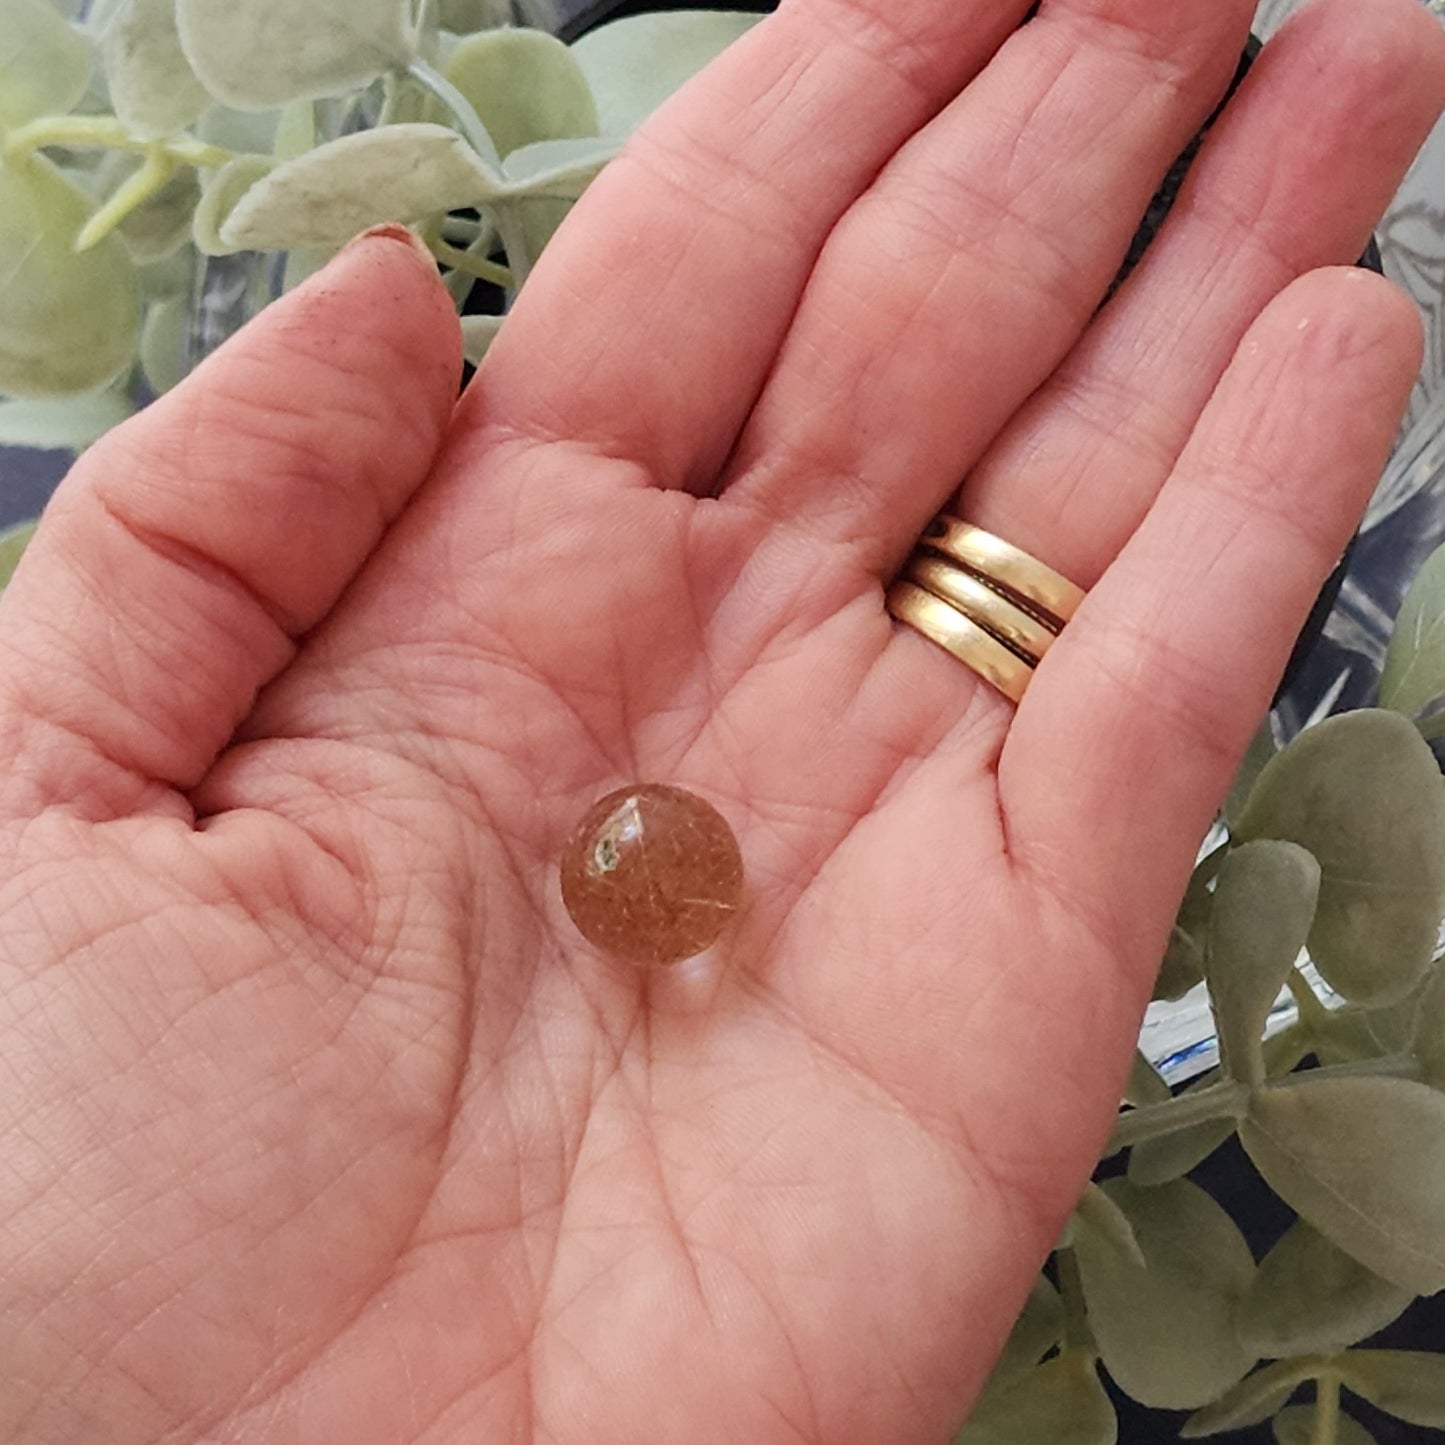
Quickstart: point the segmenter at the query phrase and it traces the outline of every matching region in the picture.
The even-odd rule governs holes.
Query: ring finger
[[[1076,348],[1159,179],[1215,101],[1241,45],[1249,7],[1127,4],[1045,7],[958,102],[903,151],[835,232],[729,470],[726,496],[860,551],[868,568],[889,573],[932,513],[971,469],[988,508],[970,515],[1089,583],[1138,522],[1249,320],[1297,272],[1356,252],[1432,118],[1439,81],[1416,22],[1436,29],[1412,4],[1350,11],[1329,0],[1266,59],[1201,159],[1179,210],[1142,268]],[[1069,548],[1048,496],[1077,489],[1069,532],[1088,535],[1088,556]],[[1370,68],[1322,64],[1327,47],[1372,55]],[[1043,387],[992,451],[989,446],[1030,394]],[[1101,456],[1088,475],[1101,485],[1083,487],[1080,454]],[[1258,203],[1230,202],[1246,178]],[[1382,66],[1407,83],[1381,85]]]

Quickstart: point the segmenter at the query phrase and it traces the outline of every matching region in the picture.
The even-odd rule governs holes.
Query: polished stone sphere
[[[670,964],[702,952],[718,938],[741,904],[743,862],[735,836],[719,812],[704,800],[682,789],[658,784],[639,784],[607,794],[587,812],[566,846],[561,865],[562,898],[570,916],[584,937],[607,953],[640,964]]]

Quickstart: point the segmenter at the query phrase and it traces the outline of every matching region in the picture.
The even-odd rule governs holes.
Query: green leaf
[[[1225,823],[1233,829],[1242,815],[1253,788],[1265,766],[1279,751],[1274,736],[1270,718],[1266,716],[1250,743],[1222,810]]]
[[[0,400],[0,445],[45,450],[80,451],[133,413],[135,407],[120,386],[60,399]]]
[[[273,151],[282,110],[276,109],[257,111],[243,111],[216,103],[199,118],[192,130],[200,140],[240,155],[261,155]]]
[[[1385,1413],[1412,1424],[1437,1429],[1445,1429],[1445,1355],[1431,1353],[1387,1350],[1351,1350],[1337,1361],[1342,1384]]]
[[[1059,1293],[1046,1277],[1040,1275],[1036,1280],[989,1379],[986,1391],[994,1392],[1018,1375],[1030,1370],[1061,1342],[1064,1329],[1064,1309]]]
[[[348,135],[275,167],[244,191],[218,228],[221,243],[237,249],[273,250],[341,244],[372,225],[388,221],[410,222],[452,208],[473,205],[488,192],[492,183],[465,140],[446,127],[421,123],[392,126]]]
[[[588,83],[570,49],[551,35],[539,30],[500,28],[469,36],[454,49],[443,72],[472,105],[502,157],[531,143],[598,135],[598,114]]]
[[[1155,1187],[1183,1177],[1229,1139],[1235,1132],[1235,1121],[1231,1119],[1210,1120],[1139,1143],[1131,1150],[1128,1166],[1128,1178],[1138,1186]]]
[[[619,149],[620,142],[592,139],[541,141],[515,149],[503,164],[505,195],[522,198],[547,198],[575,201]]]
[[[1154,1001],[1178,1001],[1203,979],[1203,950],[1190,934],[1176,925],[1171,931],[1169,942],[1156,979],[1152,995]]]
[[[139,334],[139,305],[135,271],[121,243],[114,235],[82,254],[75,253],[74,240],[92,211],[91,199],[42,156],[32,155],[22,161],[0,164],[0,391],[13,396],[53,396],[89,391],[105,384],[129,366]]]
[[[1239,1327],[1242,1339],[1258,1356],[1271,1358],[1330,1353],[1346,1349],[1380,1330],[1402,1314],[1415,1297],[1413,1293],[1384,1280],[1344,1252],[1302,1219],[1292,1226],[1264,1258],[1240,1306]]]
[[[601,135],[624,137],[662,102],[758,21],[758,15],[721,11],[659,12],[621,19],[594,29],[573,43],[572,50],[596,101]]]
[[[161,188],[125,216],[116,229],[133,261],[140,266],[146,266],[170,256],[190,238],[192,217],[201,195],[195,170],[187,166],[179,168]],[[107,201],[135,175],[141,164],[141,157],[131,153],[113,151],[107,153],[99,168],[94,189],[100,198]]]
[[[187,372],[186,345],[189,331],[191,307],[187,297],[176,297],[155,303],[148,308],[143,328],[139,352],[139,360],[146,382],[157,397],[174,387]]]
[[[1419,569],[1400,608],[1386,654],[1379,690],[1380,705],[1413,719],[1421,715],[1445,693],[1445,546],[1434,551]]]
[[[1090,1326],[1110,1374],[1133,1399],[1157,1408],[1182,1409],[1203,1405],[1237,1382],[1256,1360],[1239,1341],[1234,1326],[1234,1312],[1254,1273],[1251,1251],[1228,1214],[1201,1189],[1182,1179],[1150,1190],[1116,1178],[1102,1188],[1129,1221],[1145,1263],[1142,1267],[1096,1230],[1078,1230],[1074,1246],[1082,1276]]]
[[[956,1438],[955,1445],[1042,1445],[1116,1445],[1118,1420],[1091,1361],[1079,1352],[1068,1352],[1019,1376],[1007,1386],[981,1400],[971,1420]]]
[[[464,355],[466,360],[475,366],[480,364],[500,330],[505,317],[477,315],[463,315],[460,319]]]
[[[1219,1035],[1222,1068],[1227,1074],[1253,1085],[1264,1080],[1262,1045],[1267,1018],[1309,935],[1319,893],[1320,867],[1309,853],[1292,843],[1263,840],[1242,845],[1226,859],[1220,871],[1206,941],[1205,972]]]
[[[1279,1196],[1344,1251],[1381,1276],[1406,1290],[1427,1295],[1445,1286],[1445,1095],[1415,1081],[1386,1077],[1312,1078],[1307,1073],[1253,1090],[1248,1117],[1239,1124],[1240,1139],[1261,1174]]]
[[[136,134],[146,138],[164,136],[187,128],[211,103],[211,98],[195,75],[182,50],[176,24],[176,0],[124,0],[110,16],[102,37],[102,54],[114,112]]]
[[[1373,1013],[1367,1013],[1350,1005],[1328,1010],[1324,1018],[1312,1021],[1309,1030],[1318,1062],[1323,1066],[1379,1058],[1388,1050],[1382,1047],[1372,1027]]]
[[[232,211],[253,186],[270,174],[276,164],[270,157],[245,155],[228,162],[210,177],[204,187],[192,219],[192,235],[195,246],[202,254],[213,256],[231,254],[244,247],[229,244],[221,238],[221,229],[229,219]]]
[[[1187,1439],[1201,1438],[1254,1425],[1272,1417],[1304,1381],[1314,1378],[1325,1362],[1316,1359],[1281,1361],[1254,1372],[1216,1400],[1196,1412],[1181,1427],[1181,1437]]]
[[[38,524],[38,518],[15,524],[0,531],[0,591],[9,584],[16,567]]]
[[[89,41],[43,0],[0,0],[0,127],[14,128],[42,116],[67,114],[85,93],[93,67],[93,53]]]
[[[1135,1107],[1168,1101],[1172,1096],[1170,1086],[1141,1050],[1136,1049],[1133,1062],[1124,1093],[1125,1101]]]
[[[182,47],[195,73],[214,97],[240,110],[263,110],[297,99],[337,95],[362,86],[389,69],[403,69],[415,58],[414,39],[409,30],[409,0],[254,0],[177,0],[177,20]]]
[[[1420,1064],[1425,1080],[1438,1089],[1445,1089],[1445,967],[1437,966],[1427,980],[1420,996],[1409,1045]]]
[[[1102,1247],[1111,1248],[1126,1260],[1142,1269],[1148,1266],[1128,1218],[1105,1190],[1095,1183],[1089,1183],[1074,1210],[1073,1219],[1075,1243],[1083,1233],[1091,1233]]]
[[[1315,1408],[1312,1404],[1288,1407],[1273,1419],[1272,1427],[1277,1445],[1315,1445],[1316,1439],[1314,1432]],[[1337,1417],[1333,1439],[1335,1445],[1376,1445],[1375,1437],[1349,1415],[1342,1412]]]
[[[1241,839],[1270,838],[1293,841],[1313,854],[1322,869],[1319,903],[1309,940],[1310,955],[1329,984],[1346,997],[1361,1003],[1385,1003],[1406,995],[1430,963],[1445,902],[1445,786],[1431,751],[1414,727],[1396,713],[1364,709],[1332,718],[1306,731],[1263,769],[1236,832]]]

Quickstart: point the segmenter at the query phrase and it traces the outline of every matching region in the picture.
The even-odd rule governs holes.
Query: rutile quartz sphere
[[[569,841],[562,859],[561,884],[564,905],[581,934],[601,950],[636,963],[650,965],[675,963],[703,951],[717,939],[740,905],[743,876],[741,853],[734,834],[716,808],[684,789],[658,784],[639,784],[607,794],[588,811]]]

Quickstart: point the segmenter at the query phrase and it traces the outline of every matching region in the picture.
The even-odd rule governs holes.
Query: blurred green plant
[[[1322,721],[1279,750],[1262,730],[1220,819],[1223,840],[1200,860],[1182,904],[1154,994],[1173,1001],[1197,985],[1207,989],[1219,1044],[1219,1067],[1175,1093],[1143,1055],[1137,1055],[1107,1158],[1127,1151],[1127,1173],[1086,1191],[957,1445],[1113,1445],[1119,1426],[1098,1371],[1143,1405],[1190,1412],[1181,1438],[1206,1438],[1270,1421],[1278,1445],[1370,1445],[1373,1436],[1341,1407],[1348,1393],[1411,1425],[1445,1428],[1445,1355],[1360,1347],[1422,1297],[1445,1289],[1445,973],[1440,943],[1445,904],[1445,784],[1428,741],[1445,733],[1445,547],[1422,567],[1399,614],[1381,680],[1380,706]],[[1233,1218],[1187,1174],[1233,1135],[1260,1176],[1298,1219],[1258,1264]],[[1293,1020],[1270,1035],[1267,1024],[1282,997],[1296,1003]],[[1327,986],[1318,992],[1301,968],[1308,960]]]
[[[191,325],[208,258],[249,250],[286,253],[278,290],[295,284],[355,234],[378,221],[414,223],[437,258],[459,308],[477,279],[515,293],[566,212],[648,112],[759,18],[720,10],[641,15],[600,27],[568,47],[536,25],[548,19],[549,0],[95,0],[82,22],[73,0],[0,0],[0,397],[0,444],[81,449],[130,412],[135,398],[173,386],[191,362]],[[478,361],[501,323],[495,316],[467,316],[463,328],[469,357]]]

